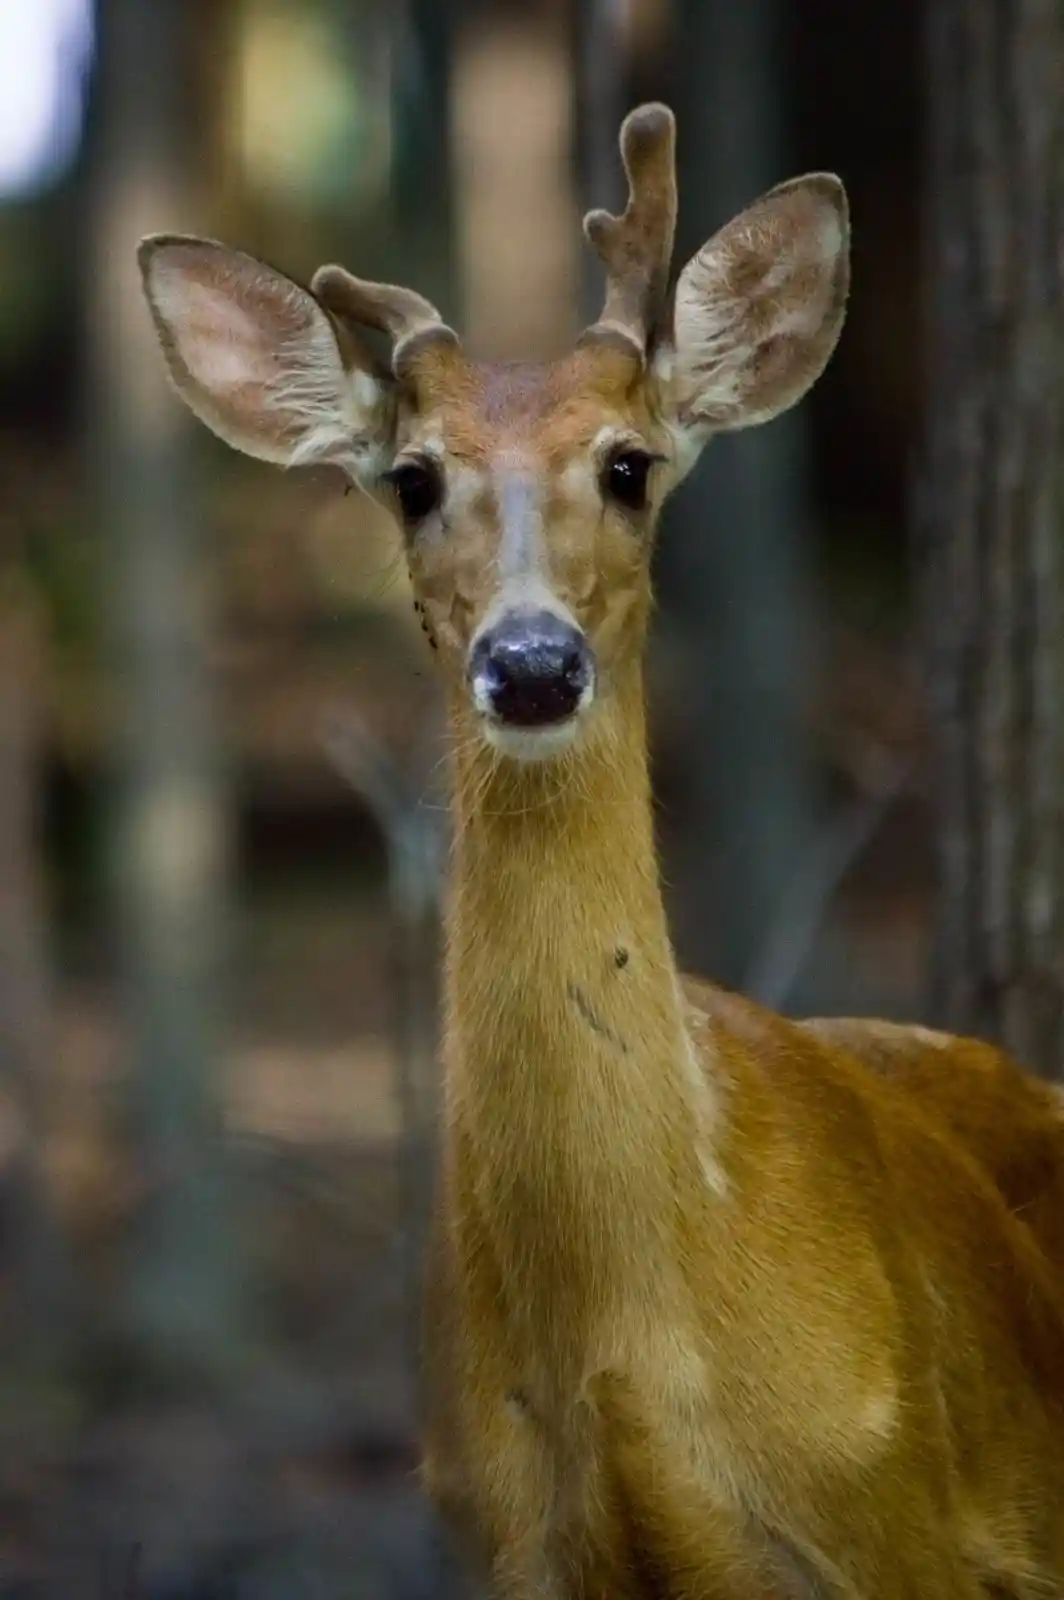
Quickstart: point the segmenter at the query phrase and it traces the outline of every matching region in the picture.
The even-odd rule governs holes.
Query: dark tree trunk
[[[419,287],[440,307],[445,317],[457,317],[457,290],[454,242],[454,202],[451,91],[455,36],[455,8],[451,0],[406,0],[405,5],[397,5],[388,18],[394,52],[393,98],[396,141],[393,170],[393,184],[397,229],[396,248],[408,274],[415,263]]]
[[[933,1002],[939,1022],[1002,1041],[1030,1066],[1051,1077],[1064,1073],[1064,528],[1061,475],[1064,465],[1064,93],[1064,11],[1057,0],[928,0],[927,69],[929,146],[926,233],[929,256],[930,382],[925,496],[922,511],[924,609],[930,689],[937,728],[941,882]]]
[[[806,419],[800,410],[764,427],[716,439],[667,510],[659,567],[663,619],[661,637],[675,657],[676,696],[668,711],[678,749],[683,750],[682,789],[676,804],[678,836],[666,859],[667,876],[676,886],[673,909],[680,956],[690,967],[730,984],[748,984],[812,829],[811,773],[802,722],[810,596],[803,543],[808,513]],[[715,229],[776,182],[790,175],[780,4],[772,0],[677,0],[675,26],[680,211],[676,263],[679,267]]]
[[[629,93],[630,66],[623,36],[621,8],[610,0],[580,0],[571,13],[573,32],[573,119],[577,189],[583,209],[604,208],[613,212],[622,211],[627,199],[618,148],[619,125],[631,105]],[[602,265],[590,247],[581,250],[581,318],[586,324],[594,321],[601,311],[603,291]]]

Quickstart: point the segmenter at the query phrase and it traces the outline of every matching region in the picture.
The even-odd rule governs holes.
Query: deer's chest
[[[672,1385],[653,1393],[643,1384],[638,1366],[603,1365],[590,1358],[582,1376],[564,1391],[537,1381],[534,1369],[524,1382],[514,1381],[492,1406],[485,1391],[468,1397],[481,1416],[465,1436],[473,1443],[452,1480],[465,1488],[464,1520],[474,1528],[490,1569],[512,1573],[522,1567],[529,1594],[558,1597],[610,1595],[611,1600],[663,1600],[713,1576],[726,1583],[729,1573],[763,1573],[764,1593],[789,1599],[812,1593],[793,1555],[753,1519],[731,1466],[712,1386],[695,1354],[676,1347],[657,1352],[658,1363],[671,1362]]]
[[[725,1593],[733,1571],[765,1573],[764,1593],[783,1597],[811,1592],[781,1530],[789,1529],[805,1551],[822,1543],[814,1491],[857,1454],[870,1466],[884,1444],[881,1377],[818,1358],[843,1415],[828,1427],[816,1357],[793,1329],[789,1347],[776,1342],[769,1351],[748,1295],[732,1292],[707,1316],[667,1252],[644,1248],[596,1279],[594,1267],[564,1275],[581,1293],[553,1290],[537,1256],[516,1282],[484,1235],[466,1231],[461,1272],[446,1273],[439,1286],[450,1315],[435,1322],[429,1340],[439,1362],[438,1390],[448,1398],[430,1432],[430,1475],[439,1497],[475,1534],[490,1563],[528,1557],[553,1572],[588,1574],[581,1586],[558,1588],[533,1572],[529,1593],[552,1595],[669,1596],[717,1578]],[[714,1337],[725,1316],[730,1339]]]

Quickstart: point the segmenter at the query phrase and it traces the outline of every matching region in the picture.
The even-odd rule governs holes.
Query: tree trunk
[[[929,144],[926,237],[929,254],[930,371],[927,462],[921,522],[927,662],[937,741],[941,881],[933,992],[936,1021],[1001,1041],[1030,1066],[1051,1077],[1064,1072],[1064,530],[1061,475],[1064,458],[1064,96],[1064,14],[1057,0],[928,0],[927,67]]]
[[[5,1230],[9,1230],[20,1332],[39,1364],[66,1354],[71,1312],[69,1263],[42,1162],[52,1070],[51,994],[39,831],[45,730],[45,653],[42,617],[28,584],[6,555],[0,575],[0,1096],[0,1209]]]
[[[216,758],[206,663],[206,563],[185,418],[168,391],[137,277],[134,252],[141,233],[190,224],[190,175],[197,170],[196,120],[188,101],[194,7],[183,0],[105,0],[101,7],[98,145],[91,220],[93,258],[89,267],[90,439],[104,561],[115,730],[116,780],[110,830],[111,876],[124,998],[132,1035],[130,1115],[143,1202],[118,1322],[149,1371],[230,1369],[240,1275],[215,1089],[219,1079],[219,971],[226,924],[225,847],[229,816]]]
[[[631,105],[629,94],[630,67],[624,41],[624,7],[615,0],[582,0],[572,9],[573,49],[573,119],[576,179],[583,210],[603,208],[615,213],[623,210],[627,200],[623,171],[618,152],[619,125]],[[580,318],[585,325],[595,321],[601,310],[603,298],[603,273],[597,254],[586,244],[581,251]]]
[[[393,101],[395,120],[395,147],[392,178],[397,228],[396,248],[401,261],[416,263],[420,289],[452,320],[458,316],[454,238],[454,204],[451,87],[454,55],[455,11],[451,0],[407,0],[390,14],[393,46]]]
[[[665,865],[674,893],[674,918],[680,955],[688,966],[727,983],[743,985],[750,976],[812,829],[811,776],[802,725],[809,590],[803,546],[807,518],[805,418],[799,410],[765,427],[717,439],[667,510],[659,572],[664,618],[660,635],[674,654],[679,704],[668,707],[683,762],[683,790],[676,805],[679,838]],[[779,0],[678,0],[675,23],[680,211],[676,264],[680,266],[717,227],[789,173]]]

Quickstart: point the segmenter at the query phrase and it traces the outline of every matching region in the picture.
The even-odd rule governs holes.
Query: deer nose
[[[564,721],[576,711],[584,694],[593,682],[594,666],[592,654],[584,636],[576,627],[547,611],[508,614],[476,641],[470,659],[470,679],[476,703],[507,725],[524,728],[544,726]]]

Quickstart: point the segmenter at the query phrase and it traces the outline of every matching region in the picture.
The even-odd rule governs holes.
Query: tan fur
[[[676,1595],[1031,1596],[1064,1593],[1064,1312],[1059,1255],[1062,1141],[1058,1098],[989,1048],[874,1023],[792,1024],[705,984],[677,990],[654,870],[638,685],[634,676],[617,700],[616,721],[563,772],[513,772],[470,748],[456,762],[457,845],[449,931],[445,1176],[425,1328],[432,1408],[425,1481],[462,1527],[502,1595]]]
[[[1064,1595],[1064,1156],[1060,1097],[985,1045],[874,1022],[790,1022],[676,971],[657,877],[640,664],[651,605],[650,552],[659,505],[713,431],[762,420],[795,402],[824,367],[842,327],[848,280],[846,199],[837,179],[815,174],[777,188],[715,235],[681,272],[671,310],[662,297],[675,210],[671,116],[660,106],[632,114],[621,135],[632,195],[622,218],[593,214],[587,229],[608,267],[605,313],[568,358],[546,366],[485,367],[468,358],[422,297],[328,269],[314,280],[320,301],[239,253],[189,240],[145,245],[145,282],[175,384],[202,418],[241,448],[291,463],[323,452],[398,511],[386,469],[429,463],[441,493],[404,536],[419,612],[437,649],[450,703],[455,837],[446,940],[445,1105],[441,1191],[426,1299],[426,1485],[465,1536],[497,1600],[966,1600]],[[510,584],[579,628],[595,662],[594,695],[551,742],[500,748],[469,686],[471,647]],[[628,510],[605,486],[612,452],[623,446],[653,455],[646,509]],[[372,367],[357,333],[359,320],[387,330],[400,352],[389,375]]]

